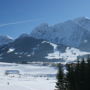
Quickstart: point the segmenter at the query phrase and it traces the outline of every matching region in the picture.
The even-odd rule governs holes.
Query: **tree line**
[[[84,60],[79,61],[78,59],[77,62],[78,63],[73,63],[64,65],[60,64],[58,66],[59,70],[58,68],[57,78],[56,87],[57,89],[55,90],[90,90],[90,59],[87,60],[87,61],[83,59]],[[66,73],[65,71],[66,68]]]

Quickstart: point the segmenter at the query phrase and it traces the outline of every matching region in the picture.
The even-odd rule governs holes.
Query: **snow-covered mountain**
[[[55,48],[54,49],[55,45],[48,42],[45,42],[44,40],[32,38],[33,37],[26,37],[28,36],[22,37],[21,36],[18,38],[13,42],[7,45],[5,45],[1,47],[0,48],[0,61],[11,62],[21,62],[25,60],[26,61],[30,61],[28,62],[33,61],[47,61],[49,60],[45,58],[46,55],[47,57],[48,53],[53,53]],[[63,47],[59,47],[57,48],[61,48]],[[63,50],[61,51],[64,51],[64,47]]]
[[[89,32],[90,30],[90,19],[87,17],[80,17],[73,20],[73,21],[78,24],[82,27],[88,30]]]
[[[90,19],[83,17],[81,17],[73,20],[69,20],[65,22],[61,23],[51,26],[49,26],[49,25],[45,23],[46,24],[42,24],[34,29],[31,34],[31,36],[39,39],[44,39],[51,42],[58,44],[60,44],[67,45],[72,47],[76,47],[82,50],[89,51],[90,51],[90,29],[89,31],[90,25]]]
[[[81,51],[80,50],[75,48],[69,47],[63,45],[59,45],[46,41],[41,39],[37,39],[29,36],[24,35],[24,38],[21,34],[21,36],[15,40],[11,43],[8,44],[1,47],[0,48],[0,61],[5,62],[15,62],[19,63],[26,62],[67,62],[76,60],[78,56],[80,56],[90,54],[90,53],[85,52]]]
[[[78,18],[73,20],[69,20],[65,22],[50,26],[46,23],[42,24],[34,29],[31,34],[25,34],[25,33],[20,36],[20,37],[16,39],[12,42],[12,39],[8,37],[8,39],[13,43],[6,43],[7,39],[1,39],[0,37],[1,40],[5,41],[5,44],[1,46],[0,47],[0,61],[11,62],[20,62],[20,63],[24,61],[28,61],[30,62],[35,61],[52,62],[54,61],[65,62],[76,60],[78,56],[80,56],[90,54],[90,36],[89,23],[89,19],[84,17],[80,18]],[[88,28],[87,29],[85,25],[86,25],[85,22],[88,22]],[[84,23],[83,25],[81,24]],[[8,45],[5,45],[6,44]]]
[[[13,40],[10,36],[6,35],[7,36],[1,35],[0,36],[0,46],[7,44],[13,41]]]

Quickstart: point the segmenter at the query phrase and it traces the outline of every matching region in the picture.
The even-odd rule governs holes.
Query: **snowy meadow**
[[[55,88],[57,68],[56,67],[48,66],[50,65],[46,66],[45,66],[41,64],[22,64],[6,63],[0,63],[0,89],[3,90],[54,90]],[[4,73],[8,70],[17,70],[21,73],[18,75],[7,75]]]

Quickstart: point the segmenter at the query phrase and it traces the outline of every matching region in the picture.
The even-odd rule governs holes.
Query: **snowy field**
[[[4,63],[0,63],[0,90],[54,90],[55,88],[55,84],[56,80],[55,76],[57,72],[57,69],[55,67],[47,66],[43,66],[39,64],[30,64],[26,65],[16,64]],[[20,75],[14,75],[14,77],[5,75],[5,71],[7,70],[18,70],[20,71]]]

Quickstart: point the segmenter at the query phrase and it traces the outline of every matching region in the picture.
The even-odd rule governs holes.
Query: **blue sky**
[[[30,33],[36,26],[42,23],[47,23],[51,25],[54,24],[65,21],[69,19],[73,19],[77,17],[85,16],[90,17],[90,0],[0,0],[0,27],[1,25],[0,30],[0,34],[3,35],[9,35],[15,38],[19,36],[21,34],[27,32],[25,33]],[[8,23],[10,25],[7,25]],[[15,23],[13,24],[10,23]],[[5,23],[6,25],[4,25]],[[16,23],[18,24],[15,24]]]

